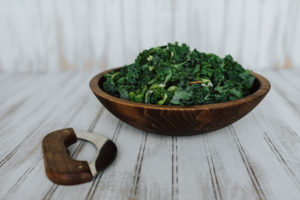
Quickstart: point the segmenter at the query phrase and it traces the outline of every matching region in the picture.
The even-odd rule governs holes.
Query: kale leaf
[[[195,49],[191,50],[186,44],[179,45],[177,42],[173,44],[171,43],[165,46],[161,46],[142,51],[136,58],[134,63],[123,67],[120,71],[115,71],[105,74],[106,79],[103,84],[103,88],[107,93],[120,98],[136,102],[161,105],[199,105],[223,102],[235,100],[249,95],[252,86],[255,78],[250,71],[245,69],[229,55],[222,58],[214,54],[200,52]]]

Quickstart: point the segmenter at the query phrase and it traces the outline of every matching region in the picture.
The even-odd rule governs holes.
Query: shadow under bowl
[[[107,70],[93,77],[90,82],[90,88],[103,106],[119,119],[139,129],[146,131],[163,135],[176,136],[185,136],[198,134],[219,129],[231,124],[240,119],[256,107],[269,91],[271,86],[268,80],[264,77],[256,73],[252,72],[255,77],[255,80],[250,95],[236,100],[227,102],[203,105],[181,106],[156,105],[150,104],[140,103],[129,101],[115,97],[105,92],[102,87],[103,83],[105,80],[104,74],[108,73],[113,70],[118,72],[121,68],[113,69]]]

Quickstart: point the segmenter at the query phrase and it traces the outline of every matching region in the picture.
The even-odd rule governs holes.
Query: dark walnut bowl
[[[194,135],[219,129],[228,125],[240,119],[252,110],[266,95],[270,89],[270,84],[268,80],[262,76],[256,73],[251,73],[256,77],[250,95],[237,100],[221,103],[203,105],[183,106],[173,106],[138,103],[125,100],[112,96],[104,91],[102,88],[103,83],[105,79],[104,75],[112,70],[106,70],[90,80],[90,87],[93,92],[106,109],[107,109],[119,119],[135,127],[145,131],[165,135],[181,136]],[[113,70],[118,71],[120,68],[114,69]]]

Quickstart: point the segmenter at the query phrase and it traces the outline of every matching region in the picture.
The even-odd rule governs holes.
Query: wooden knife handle
[[[58,184],[67,185],[71,185],[83,183],[87,182],[92,180],[93,176],[89,167],[88,163],[85,161],[78,161],[73,159],[69,157],[69,153],[67,147],[77,141],[77,136],[72,128],[69,128],[56,131],[49,134],[44,138],[42,143],[43,155],[46,173],[49,179]]]

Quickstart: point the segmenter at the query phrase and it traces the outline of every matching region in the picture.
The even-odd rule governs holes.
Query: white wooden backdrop
[[[211,52],[221,55],[230,54],[248,68],[252,69],[270,67],[300,67],[300,61],[300,22],[299,18],[300,4],[299,0],[161,0],[41,0],[0,0],[0,72],[39,72],[94,68],[104,69],[118,66],[133,62],[134,58],[140,50],[174,41],[184,42],[203,51]]]

